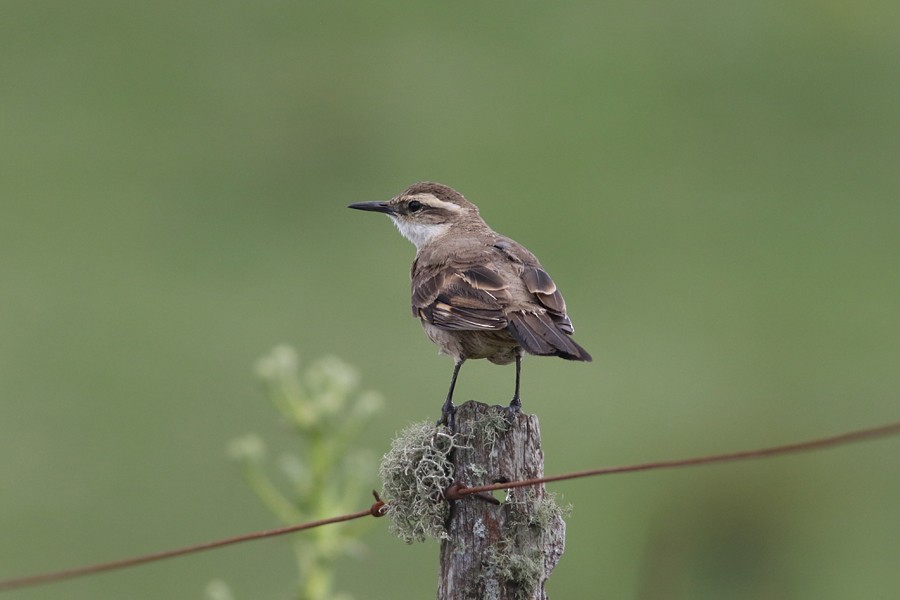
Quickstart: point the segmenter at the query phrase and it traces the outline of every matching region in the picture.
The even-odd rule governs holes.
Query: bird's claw
[[[444,426],[453,431],[455,431],[455,420],[456,406],[448,402],[442,406],[440,419],[436,422],[436,426]]]
[[[521,400],[518,396],[514,396],[510,403],[504,410],[506,414],[507,419],[511,424],[515,419],[522,411],[521,409],[522,405]]]

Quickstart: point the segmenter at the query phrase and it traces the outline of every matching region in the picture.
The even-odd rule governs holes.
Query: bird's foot
[[[443,426],[447,427],[451,432],[455,432],[455,420],[456,406],[451,403],[453,402],[445,402],[441,410],[441,417],[436,423],[437,427]]]
[[[511,423],[514,421],[517,415],[521,414],[522,410],[521,409],[522,405],[520,397],[517,395],[513,397],[510,403],[505,409],[507,420]]]

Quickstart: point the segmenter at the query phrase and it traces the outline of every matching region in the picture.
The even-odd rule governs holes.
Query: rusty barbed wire
[[[170,550],[157,552],[108,562],[4,580],[0,580],[0,592],[76,578],[149,563],[253,540],[279,536],[331,524],[353,520],[368,516],[380,517],[384,515],[385,502],[381,500],[377,493],[373,492],[376,500],[369,509],[329,518],[272,529],[243,534],[214,541],[201,543]]]
[[[900,434],[900,422],[882,426],[857,430],[828,437],[759,449],[681,459],[650,462],[631,465],[607,467],[525,480],[468,487],[457,484],[452,495],[461,497],[467,495],[528,486],[586,477],[611,474],[693,466],[768,457],[824,449],[854,442]]]
[[[449,500],[458,500],[470,495],[487,500],[482,494],[493,491],[537,485],[579,478],[612,474],[694,466],[776,456],[823,449],[900,434],[900,421],[886,425],[852,431],[827,437],[758,449],[680,459],[650,462],[580,471],[539,478],[468,487],[456,482],[447,489],[444,496]],[[327,525],[354,520],[368,516],[379,517],[384,516],[387,505],[374,490],[375,502],[366,510],[294,525],[244,534],[213,541],[97,564],[8,579],[0,581],[0,592],[8,591],[71,579],[149,563],[253,540],[274,537]]]

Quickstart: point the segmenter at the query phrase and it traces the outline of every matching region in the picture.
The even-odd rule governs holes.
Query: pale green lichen
[[[570,515],[572,508],[571,504],[562,506],[556,501],[556,493],[545,491],[539,500],[533,490],[528,490],[524,494],[522,499],[509,501],[510,510],[507,523],[511,526],[523,525],[530,527],[537,527],[543,531],[553,528],[559,520],[563,520]]]
[[[527,490],[516,499],[509,500],[507,504],[507,517],[503,525],[503,539],[497,547],[488,549],[482,575],[479,580],[485,600],[494,597],[491,590],[513,587],[517,598],[532,598],[536,588],[546,577],[547,559],[539,547],[523,543],[523,539],[541,538],[557,527],[559,522],[570,512],[570,506],[560,507],[553,492],[546,492],[538,499],[534,490]]]
[[[486,574],[488,578],[491,574],[508,585],[512,585],[516,591],[516,598],[531,598],[535,589],[540,583],[542,579],[544,566],[543,557],[540,551],[535,549],[521,553],[513,553],[506,550],[513,545],[505,542],[500,550],[494,548],[488,549],[486,564],[487,569]],[[486,588],[488,582],[484,581]]]
[[[488,473],[487,469],[480,465],[473,463],[469,463],[468,468],[469,472],[474,476],[480,478],[486,477]]]
[[[449,511],[448,503],[444,501],[443,493],[454,481],[454,468],[450,458],[451,451],[460,445],[457,437],[446,427],[423,422],[406,427],[395,439],[390,450],[382,459],[380,470],[383,486],[383,497],[388,502],[386,512],[391,519],[391,531],[406,542],[423,541],[427,538],[447,539],[445,524]]]
[[[479,420],[474,425],[473,437],[481,441],[493,451],[494,448],[500,437],[510,429],[510,425],[508,413],[503,408],[497,409],[496,407],[489,411]]]

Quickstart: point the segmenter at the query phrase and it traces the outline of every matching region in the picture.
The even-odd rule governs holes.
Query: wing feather
[[[412,308],[414,313],[436,327],[449,330],[475,330],[484,331],[504,329],[508,324],[503,310],[508,301],[508,293],[501,276],[488,268],[480,266],[459,270],[446,266],[430,272],[417,272],[414,267]]]
[[[414,315],[441,329],[461,331],[495,331],[505,329],[531,354],[560,356],[570,360],[591,360],[590,355],[570,337],[574,330],[566,311],[565,302],[554,281],[529,251],[510,239],[501,237],[485,252],[483,247],[448,259],[434,260],[433,255],[427,255],[420,265],[419,259],[413,264],[412,281],[412,309]],[[513,298],[511,289],[518,290]],[[523,297],[522,290],[531,294]]]
[[[478,289],[494,291],[503,290],[508,288],[508,284],[499,273],[485,266],[475,266],[459,272],[457,275],[470,285]]]

